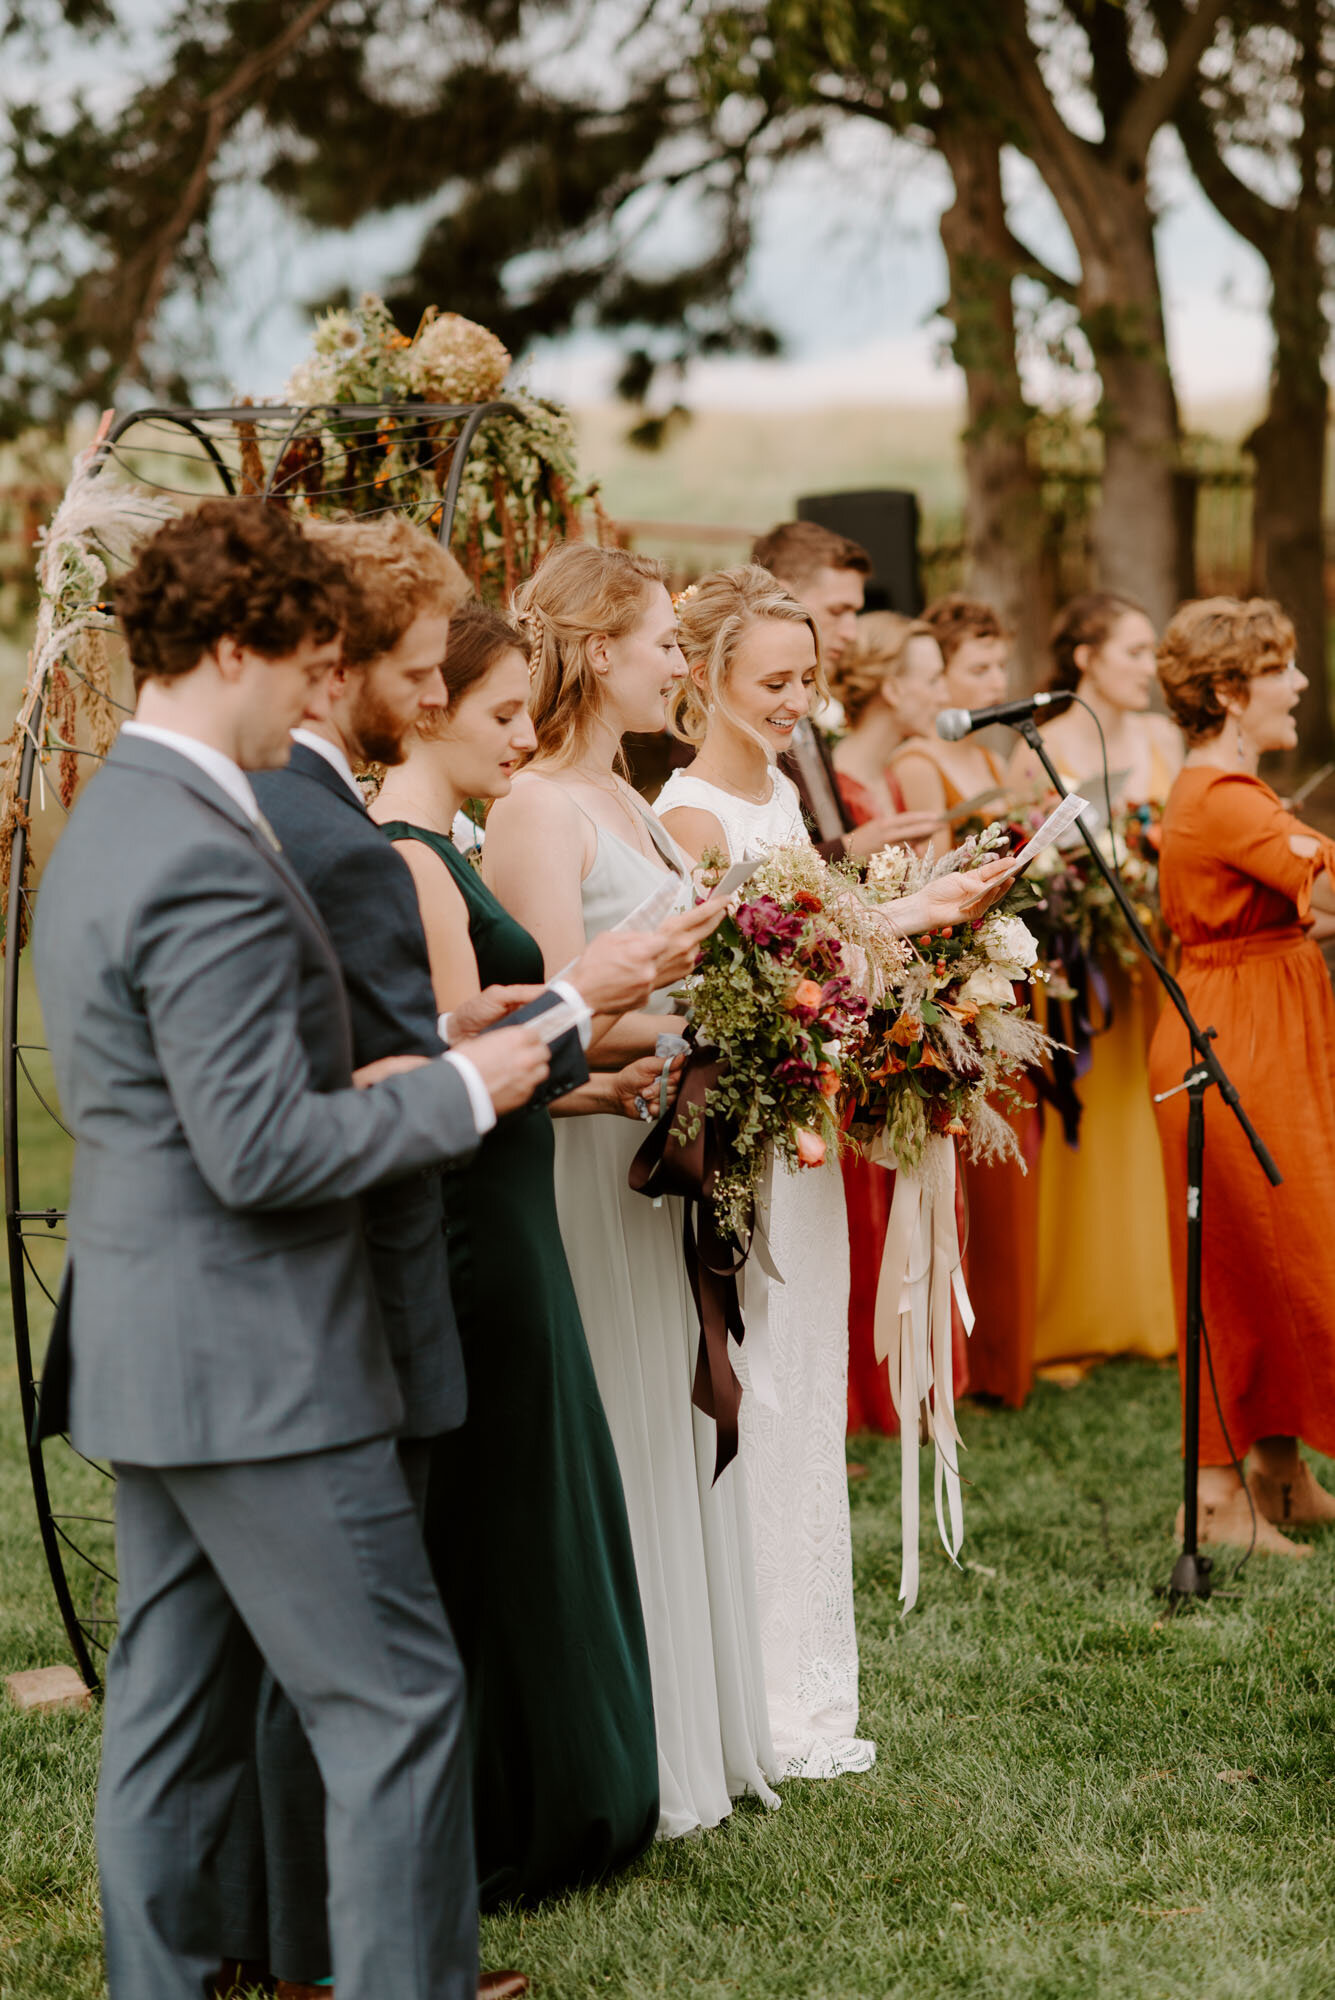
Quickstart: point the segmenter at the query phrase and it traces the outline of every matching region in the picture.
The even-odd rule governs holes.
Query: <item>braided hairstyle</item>
[[[510,613],[528,648],[531,674],[531,714],[538,742],[532,759],[558,768],[576,762],[602,701],[590,653],[591,642],[600,637],[625,637],[642,619],[651,586],[666,583],[666,569],[658,560],[622,550],[600,548],[585,542],[566,541],[552,545],[534,572],[513,594]]]

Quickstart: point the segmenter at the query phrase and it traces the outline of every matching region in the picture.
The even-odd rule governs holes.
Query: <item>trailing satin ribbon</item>
[[[686,1269],[700,1328],[692,1402],[716,1423],[715,1481],[737,1454],[741,1389],[728,1348],[729,1335],[740,1345],[745,1335],[737,1282],[750,1248],[718,1230],[711,1197],[717,1177],[729,1161],[727,1130],[706,1109],[707,1093],[719,1076],[719,1058],[693,1049],[687,1057],[675,1107],[655,1124],[632,1160],[628,1178],[631,1189],[653,1198],[671,1194],[683,1200],[682,1238]],[[693,1112],[694,1138],[682,1131],[681,1111]]]
[[[951,1309],[953,1297],[968,1334],[975,1320],[964,1282],[955,1213],[955,1154],[950,1139],[937,1135],[929,1138],[922,1171],[898,1170],[880,1269],[874,1319],[875,1360],[887,1363],[891,1396],[901,1424],[901,1509],[903,1550],[899,1596],[906,1614],[916,1605],[919,1589],[919,1471],[920,1427],[935,1446],[934,1493],[937,1526],[942,1543],[955,1566],[964,1534],[958,1456],[963,1444],[955,1419]],[[882,1139],[868,1148],[868,1159],[887,1169],[897,1165]]]
[[[1065,1141],[1073,1150],[1078,1148],[1082,1105],[1075,1087],[1092,1066],[1092,1040],[1112,1026],[1113,1010],[1110,985],[1097,957],[1067,933],[1057,933],[1055,958],[1073,994],[1069,1001],[1048,996],[1048,1031],[1060,1045],[1051,1052],[1050,1067],[1036,1069],[1035,1082],[1039,1099],[1051,1105],[1061,1119]],[[1102,1016],[1101,1025],[1094,1025],[1091,994]]]

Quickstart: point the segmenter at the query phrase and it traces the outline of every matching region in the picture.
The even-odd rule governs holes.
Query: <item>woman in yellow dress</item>
[[[1175,1352],[1176,1335],[1162,1168],[1148,1082],[1147,1052],[1161,1002],[1150,967],[1102,962],[1111,1017],[1093,1039],[1091,1064],[1076,1086],[1082,1108],[1077,1149],[1068,1145],[1060,1117],[1046,1117],[1039,1167],[1038,1285],[1034,1351],[1036,1367],[1126,1353],[1165,1359]],[[1168,718],[1148,712],[1156,668],[1156,638],[1149,617],[1132,601],[1100,592],[1073,599],[1057,619],[1051,642],[1054,665],[1050,688],[1072,690],[1093,712],[1074,704],[1041,732],[1064,783],[1104,806],[1099,718],[1106,746],[1113,812],[1136,803],[1162,807],[1183,760],[1182,736]],[[1031,790],[1044,776],[1033,751],[1021,743],[1010,764],[1012,790]]]

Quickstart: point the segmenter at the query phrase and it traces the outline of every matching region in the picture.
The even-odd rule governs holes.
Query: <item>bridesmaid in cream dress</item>
[[[743,1469],[734,1462],[714,1484],[715,1428],[691,1404],[698,1327],[682,1260],[680,1206],[629,1192],[626,1174],[647,1127],[616,1116],[596,1115],[556,1121],[556,1188],[563,1240],[622,1477],[647,1635],[659,1752],[661,1837],[718,1824],[744,1792],[775,1806],[776,1765],[767,1714]],[[685,859],[617,769],[622,733],[662,729],[668,692],[684,672],[674,612],[657,562],[568,543],[551,550],[514,602],[533,649],[532,712],[538,752],[489,816],[483,874],[500,899],[542,945],[549,975],[668,882],[687,905],[693,895]],[[614,1067],[654,1049],[658,1035],[683,1026],[661,993],[646,1012],[622,1017],[591,1049],[591,1061]]]
[[[1058,1117],[1046,1120],[1039,1166],[1038,1286],[1033,1361],[1041,1366],[1126,1352],[1164,1360],[1176,1351],[1176,1334],[1163,1173],[1149,1086],[1148,1051],[1161,1000],[1150,968],[1103,964],[1113,1010],[1110,1025],[1093,1041],[1091,1066],[1076,1086],[1083,1108],[1076,1151],[1067,1146]],[[1114,812],[1129,803],[1163,804],[1183,761],[1182,737],[1169,718],[1149,712],[1157,664],[1154,627],[1139,606],[1110,594],[1092,593],[1073,600],[1059,616],[1052,637],[1054,671],[1050,687],[1075,690],[1099,718],[1106,746]],[[1042,729],[1043,738],[1064,783],[1074,788],[1102,770],[1103,752],[1096,723],[1083,707],[1073,706]],[[1031,750],[1021,742],[1011,763],[1011,782],[1019,790],[1047,781]]]

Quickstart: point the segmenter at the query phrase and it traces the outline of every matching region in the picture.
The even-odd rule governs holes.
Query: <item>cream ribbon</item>
[[[901,1506],[903,1551],[899,1595],[905,1615],[915,1606],[919,1591],[919,1471],[920,1427],[935,1446],[934,1493],[938,1533],[955,1566],[964,1535],[958,1455],[963,1446],[955,1418],[951,1314],[952,1297],[958,1305],[967,1334],[972,1331],[974,1315],[964,1283],[955,1215],[955,1153],[950,1139],[936,1134],[929,1139],[921,1168],[911,1172],[899,1166],[879,1274],[874,1323],[874,1357],[887,1363],[891,1396],[901,1424]],[[882,1136],[867,1149],[868,1160],[887,1169],[897,1165]]]

